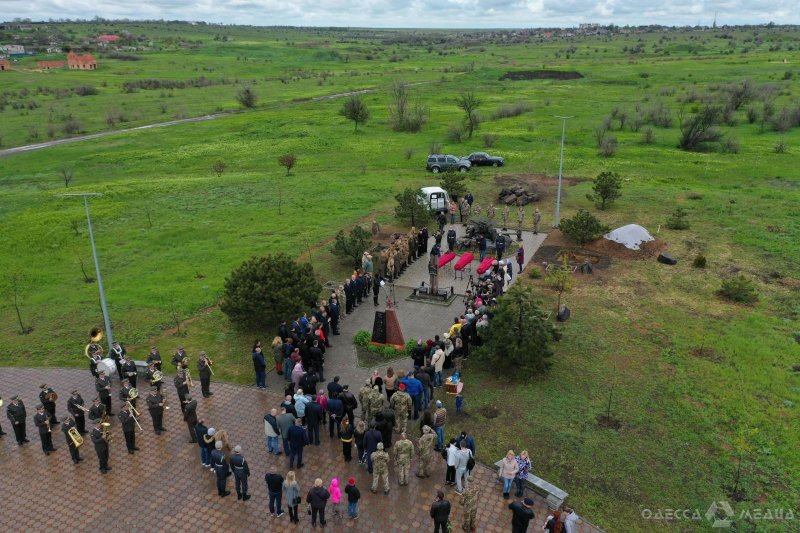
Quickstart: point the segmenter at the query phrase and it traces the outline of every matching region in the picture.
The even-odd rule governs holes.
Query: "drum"
[[[103,371],[107,374],[105,375],[109,377],[116,375],[116,367],[115,362],[113,358],[108,357],[98,362],[97,367],[98,372]]]

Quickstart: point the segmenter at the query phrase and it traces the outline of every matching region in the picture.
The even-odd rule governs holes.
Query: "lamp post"
[[[63,193],[55,196],[68,197],[82,197],[84,202],[86,213],[91,244],[92,248],[97,280],[98,284],[100,299],[109,350],[109,354],[113,340],[113,335],[110,323],[105,297],[101,273],[93,232],[88,200],[89,197],[98,197],[103,195],[100,193]]]
[[[560,160],[557,191],[557,196],[554,227],[558,228],[560,224],[560,207],[562,183],[563,161],[564,150],[565,130],[566,120],[573,118],[573,116],[555,116],[553,117],[562,120],[562,132],[560,154]]]

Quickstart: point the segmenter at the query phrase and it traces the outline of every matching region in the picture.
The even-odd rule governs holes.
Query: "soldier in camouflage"
[[[379,388],[376,386],[374,386],[371,391],[368,397],[369,409],[370,416],[374,418],[376,414],[382,411],[384,406],[384,399],[383,395],[379,392]]]
[[[480,489],[478,483],[469,483],[460,500],[460,504],[464,506],[464,519],[462,529],[467,532],[476,532],[476,518],[478,502],[478,498],[480,494]]]
[[[399,485],[408,485],[408,475],[414,452],[414,445],[406,436],[405,432],[401,432],[401,439],[395,443],[395,463],[398,473],[398,479]]]
[[[417,477],[430,477],[430,466],[432,455],[432,453],[437,441],[437,437],[433,430],[430,426],[426,425],[423,428],[423,433],[418,442],[418,448],[417,452],[419,457],[419,466],[417,474]]]
[[[392,395],[390,402],[390,406],[395,414],[396,425],[395,428],[399,433],[403,433],[406,431],[406,427],[412,405],[412,400],[408,393],[405,390],[407,386],[403,383],[399,383],[399,390]]]
[[[367,378],[365,385],[358,391],[358,400],[361,411],[361,419],[368,425],[371,419],[370,412],[370,398],[372,390],[371,382]]]
[[[376,451],[372,453],[371,457],[373,465],[373,481],[371,491],[376,494],[379,480],[382,480],[384,488],[384,494],[388,494],[390,490],[388,478],[389,468],[389,455],[384,450],[383,443],[378,443]]]

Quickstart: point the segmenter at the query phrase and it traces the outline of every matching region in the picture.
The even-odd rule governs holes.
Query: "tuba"
[[[99,342],[103,337],[103,330],[99,327],[95,327],[90,330],[90,341],[85,348],[85,356],[94,360],[94,356],[98,356],[102,359],[103,349]]]
[[[161,382],[163,378],[163,372],[159,370],[154,370],[152,374],[151,384],[153,384]]]
[[[84,443],[84,439],[78,431],[76,427],[72,427],[68,430],[68,434],[72,442],[76,449],[80,447]]]

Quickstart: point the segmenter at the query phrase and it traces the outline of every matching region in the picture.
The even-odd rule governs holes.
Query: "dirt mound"
[[[534,263],[540,264],[545,262],[559,264],[565,259],[572,265],[579,265],[588,260],[592,267],[598,269],[607,269],[611,264],[611,258],[606,255],[602,255],[592,251],[575,247],[555,245],[543,245],[538,248],[533,258]]]
[[[621,259],[627,259],[642,260],[654,258],[667,248],[666,243],[657,238],[653,241],[642,243],[639,250],[632,250],[627,248],[623,245],[603,238],[601,238],[586,245],[585,248],[603,255],[607,255],[614,258]]]
[[[515,81],[528,80],[545,79],[566,80],[579,79],[584,77],[583,75],[575,71],[534,70],[532,71],[527,70],[525,71],[509,71],[499,78],[500,81],[504,81],[508,80]]]

